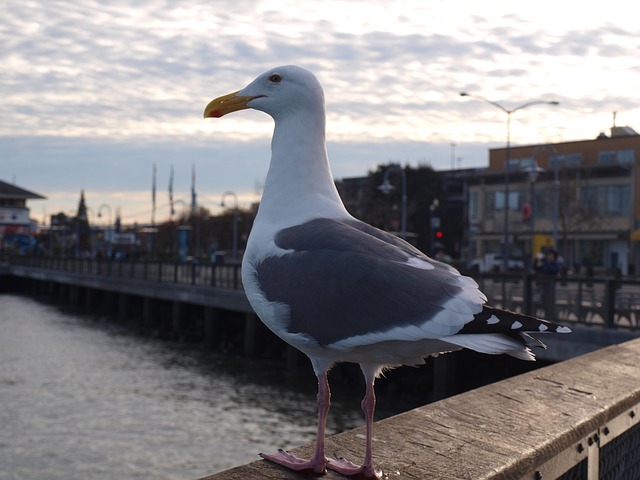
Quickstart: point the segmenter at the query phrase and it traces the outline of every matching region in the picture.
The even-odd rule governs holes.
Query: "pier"
[[[223,349],[239,350],[250,356],[259,356],[258,339],[267,336],[267,341],[262,343],[262,349],[270,349],[272,343],[280,343],[279,339],[269,334],[251,308],[241,286],[239,266],[194,265],[181,263],[100,261],[79,259],[13,257],[4,263],[4,278],[10,283],[22,282],[21,289],[55,300],[71,307],[114,316],[122,323],[129,323],[135,329],[178,338],[200,339],[206,346],[223,345]],[[296,361],[296,351],[283,344],[281,348],[289,363]]]

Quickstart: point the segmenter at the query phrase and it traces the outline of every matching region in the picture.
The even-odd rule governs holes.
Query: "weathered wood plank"
[[[531,477],[535,469],[615,417],[640,403],[640,339],[601,350],[428,405],[376,423],[374,433],[374,457],[376,464],[389,478],[416,479],[481,479],[504,480]],[[311,477],[307,474],[292,472],[265,461],[259,461],[206,477],[201,480],[301,479]],[[327,439],[327,455],[343,457],[360,462],[364,454],[363,427]],[[297,454],[310,457],[314,446],[309,445],[292,450]],[[328,472],[323,479],[345,478],[333,472]]]

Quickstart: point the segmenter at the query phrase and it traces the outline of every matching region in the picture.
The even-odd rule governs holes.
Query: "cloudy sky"
[[[588,2],[539,0],[535,2],[452,0],[291,1],[225,0],[4,0],[1,26],[0,178],[47,196],[47,201],[31,201],[32,216],[39,220],[58,211],[72,213],[83,188],[92,214],[103,213],[102,222],[119,207],[125,222],[150,220],[153,163],[157,164],[157,220],[167,219],[169,170],[174,165],[174,197],[189,202],[192,165],[195,169],[199,203],[216,213],[223,191],[235,191],[243,206],[259,199],[259,188],[267,171],[272,120],[259,111],[244,111],[216,120],[202,120],[202,109],[212,98],[239,89],[268,68],[294,63],[312,70],[324,85],[328,112],[328,148],[335,178],[361,176],[380,163],[430,164],[437,169],[450,168],[452,153],[462,167],[486,166],[488,148],[504,146],[506,114],[481,101],[458,96],[465,90],[513,108],[531,100],[559,100],[560,106],[533,106],[512,114],[512,142],[520,144],[589,139],[611,127],[613,111],[617,111],[617,124],[640,128],[640,28],[628,1]]]

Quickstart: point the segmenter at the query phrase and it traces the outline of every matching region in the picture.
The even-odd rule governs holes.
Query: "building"
[[[30,219],[29,209],[26,204],[27,200],[36,199],[44,199],[45,197],[15,185],[0,180],[0,249],[4,250],[8,248],[24,248],[26,242],[28,242],[29,235],[34,232],[35,228],[34,223]]]
[[[528,260],[544,246],[555,246],[565,261],[565,267],[579,273],[589,272],[593,269],[610,273],[633,274],[640,271],[640,176],[637,165],[640,154],[640,136],[631,128],[613,126],[610,135],[601,134],[594,140],[573,141],[543,145],[533,145],[494,149],[489,151],[489,167],[466,176],[468,192],[468,243],[471,256],[482,256],[488,253],[504,252],[505,224],[505,211],[507,219],[510,256],[523,256]],[[505,185],[508,176],[508,198]]]

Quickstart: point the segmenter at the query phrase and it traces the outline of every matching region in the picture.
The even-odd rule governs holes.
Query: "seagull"
[[[343,474],[379,478],[383,473],[373,465],[372,436],[375,402],[374,382],[385,370],[399,366],[423,364],[428,357],[465,348],[488,354],[506,354],[525,360],[536,360],[529,346],[545,346],[530,333],[569,333],[569,328],[537,318],[491,307],[475,281],[448,265],[432,259],[402,239],[358,220],[348,213],[337,191],[331,172],[326,149],[324,92],[317,78],[308,70],[291,65],[278,67],[265,72],[241,90],[213,99],[204,110],[204,118],[218,118],[230,113],[248,108],[268,113],[275,123],[271,146],[272,154],[261,201],[242,262],[242,282],[250,304],[265,325],[276,335],[308,356],[318,380],[318,423],[315,453],[311,459],[303,459],[281,449],[276,454],[261,454],[262,458],[291,469],[325,473],[327,468]],[[366,433],[364,462],[359,465],[343,458],[329,460],[325,455],[325,428],[330,405],[329,370],[337,362],[352,362],[360,365],[366,384],[365,396],[361,404],[365,417]]]

